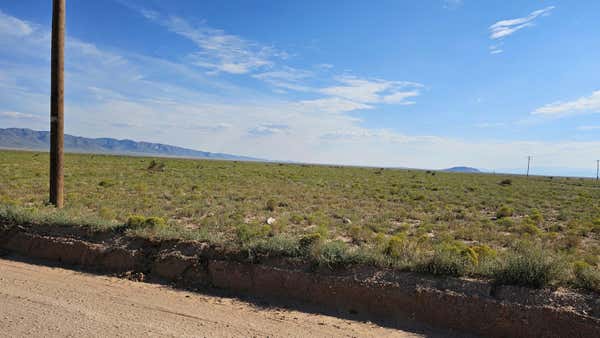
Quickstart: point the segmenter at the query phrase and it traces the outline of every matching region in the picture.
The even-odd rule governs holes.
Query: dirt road
[[[339,318],[284,309],[258,307],[253,304],[234,299],[211,296],[176,290],[163,286],[83,273],[75,271],[27,263],[20,261],[0,259],[0,336],[14,337],[23,336],[137,336],[252,337],[332,337],[336,336],[355,337],[398,337],[445,336],[442,332],[425,331],[421,327],[417,333],[382,327],[369,323],[346,320]]]

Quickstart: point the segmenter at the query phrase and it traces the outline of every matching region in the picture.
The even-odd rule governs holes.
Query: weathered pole
[[[530,168],[531,156],[528,156],[527,172],[526,176],[529,177]]]
[[[596,181],[597,183],[600,179],[600,160],[597,160],[597,174]]]
[[[59,208],[63,208],[64,198],[64,101],[64,57],[65,37],[66,15],[66,0],[53,0],[52,31],[51,64],[51,107],[50,118],[50,203]]]

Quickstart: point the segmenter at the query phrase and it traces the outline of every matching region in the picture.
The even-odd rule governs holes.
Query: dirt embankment
[[[356,313],[391,322],[412,319],[433,325],[491,337],[529,337],[536,336],[559,337],[600,337],[600,299],[592,295],[584,295],[562,290],[535,290],[506,286],[496,287],[481,281],[451,278],[440,279],[413,274],[362,267],[349,268],[343,271],[315,270],[309,266],[293,260],[278,258],[257,258],[252,262],[205,243],[174,241],[154,241],[111,234],[88,235],[84,232],[69,229],[34,227],[14,227],[0,231],[0,249],[34,258],[41,258],[103,272],[122,274],[140,279],[159,278],[181,287],[194,289],[215,288],[224,289],[238,294],[262,297],[272,300],[292,300],[314,305],[343,314]]]
[[[29,259],[19,260],[5,260],[0,258],[0,337],[223,337],[315,337],[395,337],[399,338],[416,337],[447,338],[457,336],[447,331],[408,325],[400,329],[383,327],[376,324],[340,318],[307,311],[300,311],[247,302],[238,299],[178,290],[153,283],[139,283],[120,278],[89,274],[71,270],[30,264]]]

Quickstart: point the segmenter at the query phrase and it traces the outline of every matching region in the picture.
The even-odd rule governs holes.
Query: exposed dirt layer
[[[398,324],[408,319],[427,323],[437,326],[493,337],[526,337],[537,336],[560,337],[600,337],[600,301],[597,296],[577,294],[566,290],[535,290],[507,286],[495,287],[483,281],[449,278],[438,279],[414,274],[378,270],[366,267],[349,268],[342,271],[314,270],[301,263],[281,258],[258,257],[251,263],[233,254],[203,243],[172,241],[152,241],[115,235],[90,236],[62,231],[59,238],[42,228],[14,227],[10,230],[0,231],[0,249],[25,255],[112,273],[120,273],[139,278],[159,278],[185,288],[217,288],[243,295],[250,295],[277,301],[288,300],[299,301],[343,314],[357,314]]]
[[[414,330],[418,333],[381,327],[374,324],[341,319],[334,317],[277,308],[261,307],[235,299],[201,295],[197,293],[176,290],[155,284],[138,283],[123,279],[89,274],[17,261],[0,259],[0,336],[12,337],[91,336],[115,337],[119,336],[196,337],[399,337],[447,336],[442,332]]]

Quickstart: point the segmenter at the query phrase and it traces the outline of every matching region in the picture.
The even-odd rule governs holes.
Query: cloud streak
[[[414,101],[408,101],[409,98],[415,97],[420,94],[419,90],[424,85],[417,83],[393,81],[389,81],[378,79],[371,80],[359,78],[354,76],[343,76],[336,78],[340,85],[321,89],[320,92],[331,96],[363,104],[387,103],[394,104],[414,104]]]
[[[489,27],[490,35],[490,39],[495,40],[502,40],[525,28],[534,26],[535,20],[541,17],[550,15],[555,6],[550,6],[545,8],[531,12],[528,16],[517,18],[498,21]],[[503,53],[502,42],[490,46],[489,49],[490,54],[495,55]]]
[[[173,16],[165,17],[156,12],[142,9],[141,14],[148,19],[165,27],[170,31],[191,41],[200,49],[196,52],[192,53],[188,56],[191,63],[215,73],[221,72],[233,74],[246,74],[262,69],[271,67],[277,59],[287,59],[287,53],[270,46],[266,46],[256,42],[248,40],[236,35],[228,34],[222,30],[213,28],[201,23],[195,25],[179,17]]]
[[[38,116],[31,114],[22,113],[20,112],[9,111],[5,112],[0,112],[0,118],[20,119],[36,119],[39,117]]]
[[[545,117],[563,117],[575,115],[589,114],[600,113],[600,90],[594,92],[589,96],[582,97],[573,101],[561,102],[560,101],[545,105],[533,111],[532,115],[544,116]]]
[[[527,16],[518,18],[498,21],[489,27],[490,31],[490,39],[499,39],[504,38],[511,35],[524,28],[529,27],[534,25],[534,21],[539,17],[545,16],[549,15],[551,11],[556,7],[550,6],[543,9],[538,10],[534,11]]]

